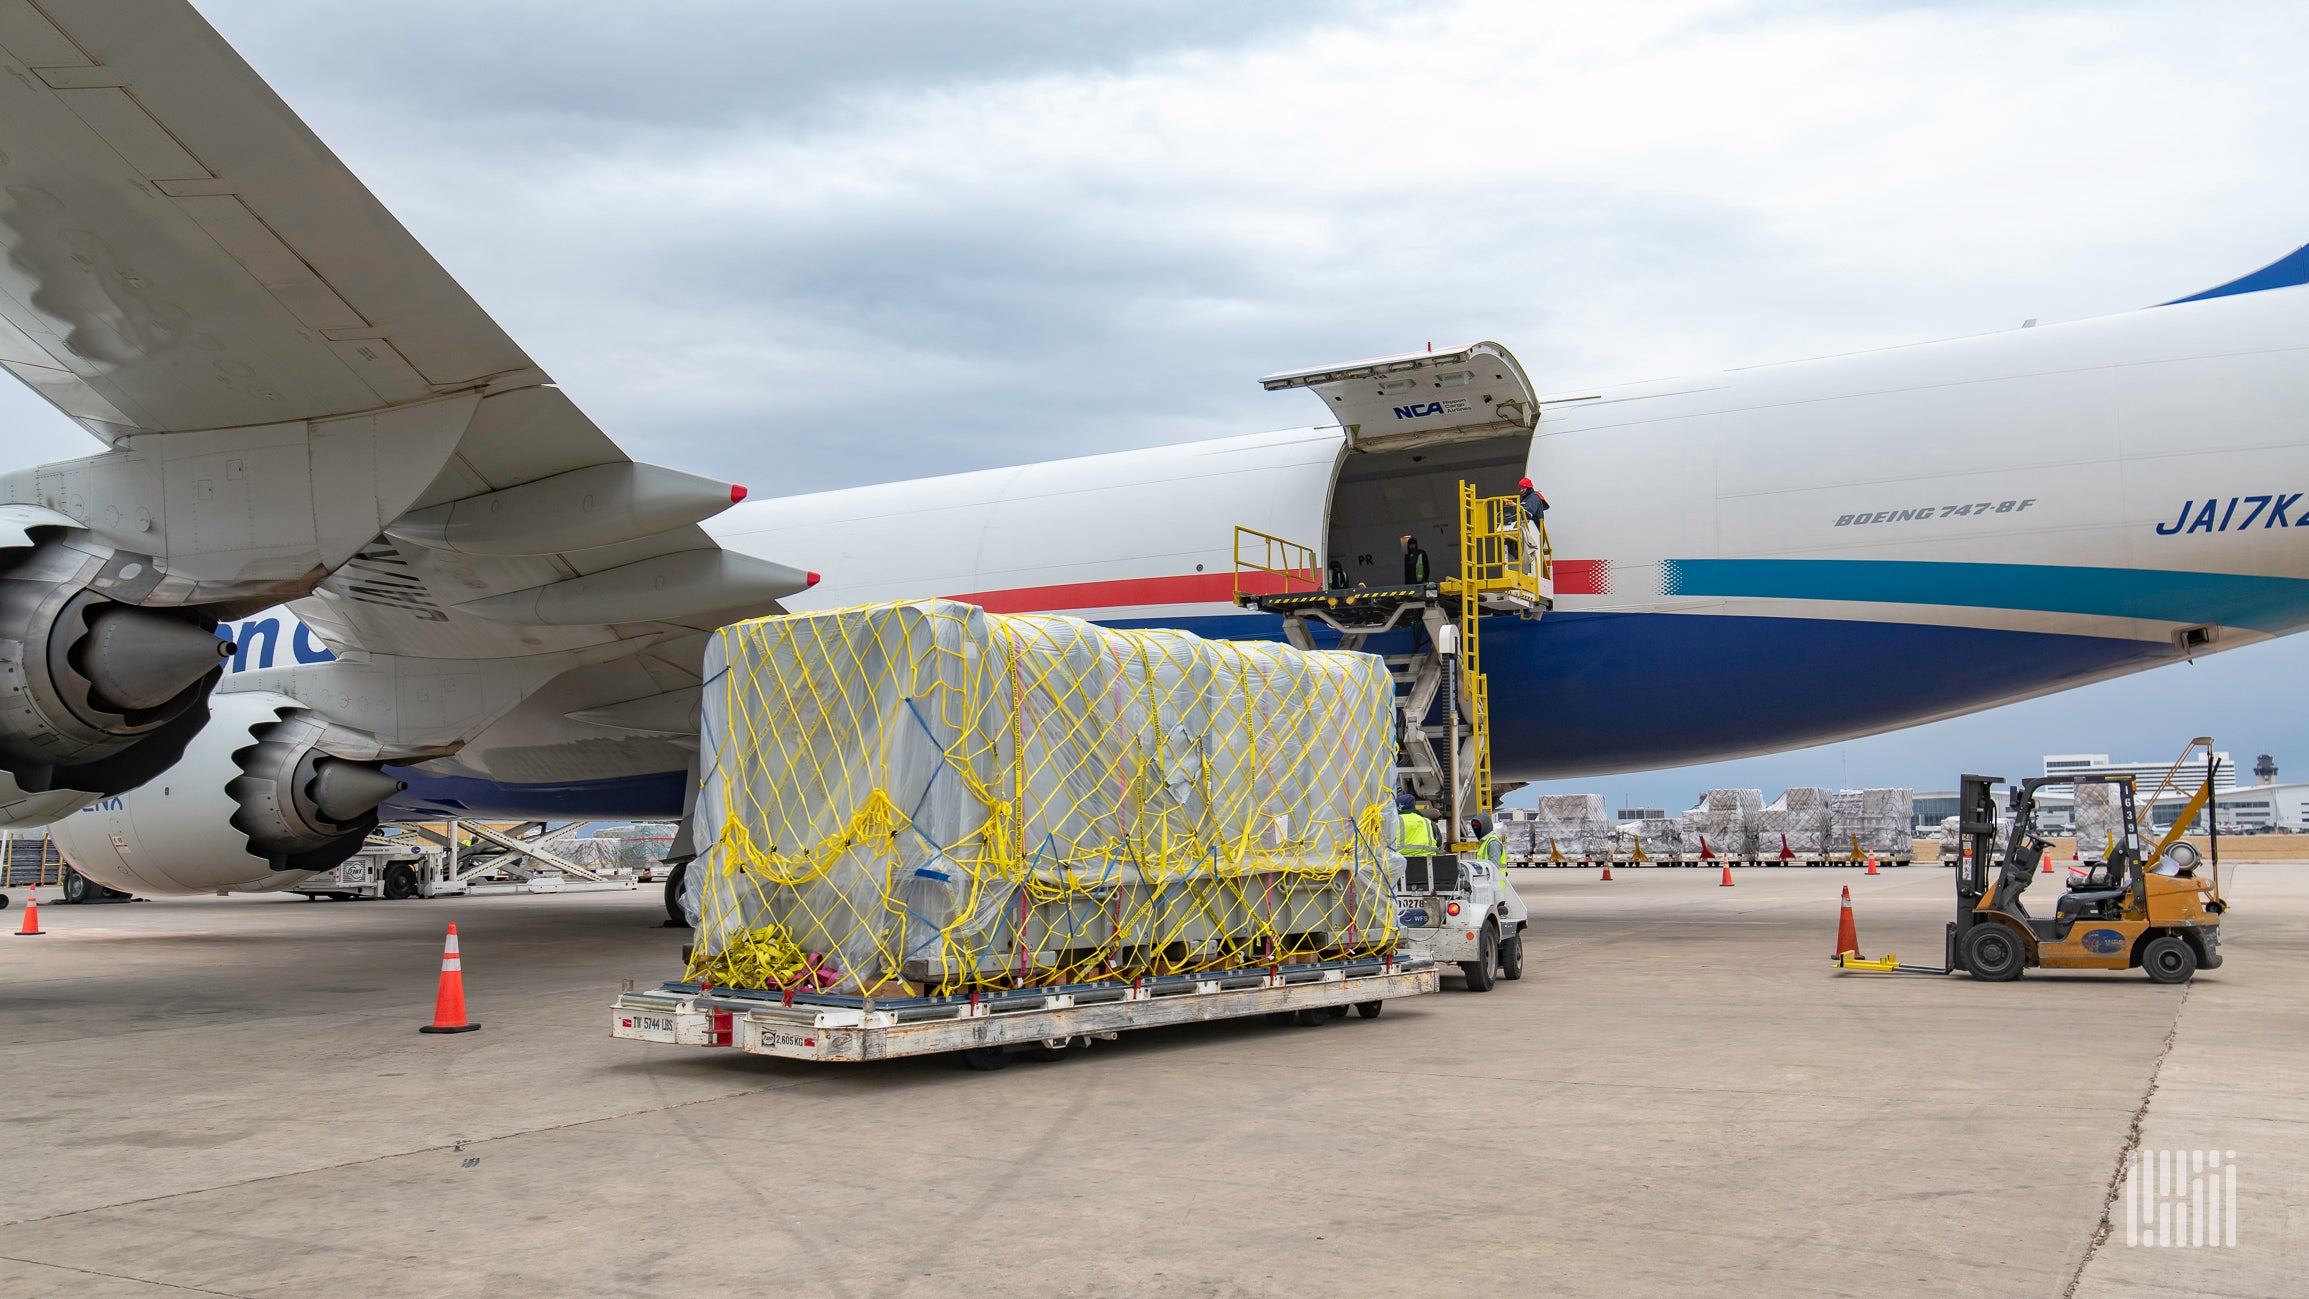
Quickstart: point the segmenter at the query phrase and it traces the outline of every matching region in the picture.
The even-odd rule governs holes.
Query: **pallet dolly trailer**
[[[670,982],[652,990],[623,992],[612,1007],[612,1038],[705,1047],[734,1047],[747,1053],[826,1063],[852,1063],[954,1052],[973,1068],[1000,1068],[1013,1052],[1048,1059],[1072,1045],[1140,1028],[1261,1016],[1308,1025],[1353,1011],[1372,1019],[1386,1000],[1438,991],[1438,967],[1425,956],[1396,956],[1162,976],[1115,981],[893,999],[772,990],[743,990]]]

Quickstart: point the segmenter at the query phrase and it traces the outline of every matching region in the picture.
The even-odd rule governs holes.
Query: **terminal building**
[[[2047,776],[2132,775],[2143,797],[2151,793],[2172,768],[2171,762],[2114,762],[2107,754],[2068,754],[2043,756],[2043,774]],[[2183,800],[2205,782],[2208,760],[2200,758],[2183,766],[2175,775],[2175,781],[2183,789]],[[2210,759],[2218,764],[2214,785],[2217,797],[2236,786],[2236,769],[2227,752],[2215,752]],[[2273,763],[2268,769],[2274,777]]]
[[[2213,754],[2215,802],[2219,829],[2225,833],[2309,833],[2309,784],[2278,784],[2278,769],[2271,754],[2259,755],[2252,772],[2256,783],[2238,784],[2235,764],[2225,751]],[[2131,774],[2143,798],[2155,791],[2173,765],[2168,762],[2117,762],[2105,754],[2044,755],[2043,764],[2045,775]],[[2176,789],[2166,790],[2150,813],[2151,830],[2166,830],[2206,778],[2207,760],[2200,758],[2183,766],[2175,775]],[[2050,821],[2067,822],[2071,815],[2071,800],[2066,790],[2047,790],[2041,801]],[[2201,816],[2191,832],[2201,833],[2207,828]]]
[[[2277,767],[2272,755],[2260,754],[2252,770],[2253,783],[2240,784],[2229,753],[2216,753],[2215,804],[2222,833],[2309,833],[2309,783],[2279,784]],[[2131,774],[2144,798],[2152,792],[2171,768],[2171,762],[2119,762],[2104,754],[2061,754],[2042,757],[2044,775]],[[2167,791],[2151,813],[2152,828],[2161,832],[2168,827],[2205,778],[2207,763],[2202,758],[2183,767],[2176,777],[2178,791]],[[1917,791],[1914,802],[1915,823],[1918,834],[1936,832],[1943,818],[1959,815],[1961,797],[1957,791]],[[2073,801],[2067,786],[2047,787],[2039,796],[2040,823],[2051,831],[2066,833],[2073,830]],[[2194,831],[2200,833],[2206,828],[2200,820]]]

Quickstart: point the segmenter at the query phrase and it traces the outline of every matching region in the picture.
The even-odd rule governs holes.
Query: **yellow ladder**
[[[1525,534],[1522,510],[1516,496],[1480,497],[1472,483],[1462,480],[1459,485],[1459,576],[1441,584],[1445,594],[1458,596],[1459,671],[1464,674],[1475,770],[1472,793],[1475,815],[1492,815],[1494,796],[1488,685],[1481,658],[1481,624],[1486,605],[1526,610],[1539,608],[1544,579],[1551,576],[1552,558],[1543,522],[1532,521],[1537,544]]]

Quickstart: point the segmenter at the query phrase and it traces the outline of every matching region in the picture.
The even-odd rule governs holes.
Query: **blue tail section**
[[[2201,292],[2159,305],[2173,305],[2279,288],[2309,284],[2309,244],[2272,263],[2241,277]]]

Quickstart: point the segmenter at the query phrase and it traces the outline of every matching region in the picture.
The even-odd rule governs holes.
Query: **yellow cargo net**
[[[721,630],[708,654],[697,831],[706,838],[701,924],[688,976],[722,986],[930,993],[1271,965],[1391,950],[1396,932],[1387,869],[1393,786],[1392,686],[1380,659],[1262,642],[1207,641],[1172,630],[1115,630],[1055,615],[992,615],[969,605],[934,600],[756,620]]]

